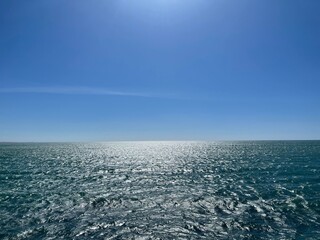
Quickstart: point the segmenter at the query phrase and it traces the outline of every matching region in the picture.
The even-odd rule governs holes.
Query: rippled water
[[[320,239],[320,141],[274,141],[268,142],[259,141],[255,142],[134,142],[71,144],[0,144],[0,239],[86,239],[90,238],[97,239]]]

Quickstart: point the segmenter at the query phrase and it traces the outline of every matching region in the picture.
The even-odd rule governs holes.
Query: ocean
[[[230,141],[228,142],[117,142],[95,143],[0,143],[0,239],[241,239],[320,239],[320,141]]]

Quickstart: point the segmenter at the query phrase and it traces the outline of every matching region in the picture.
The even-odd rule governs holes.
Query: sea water
[[[96,143],[0,143],[0,239],[241,239],[320,239],[320,141],[241,141],[239,142],[118,142]]]

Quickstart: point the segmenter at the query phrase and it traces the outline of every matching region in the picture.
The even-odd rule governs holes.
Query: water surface
[[[129,142],[107,143],[56,143],[0,144],[0,239],[194,239],[319,239],[320,233],[320,141],[250,141],[245,142]]]

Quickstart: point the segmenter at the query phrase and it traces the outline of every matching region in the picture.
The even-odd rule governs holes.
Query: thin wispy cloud
[[[38,94],[36,93],[42,94],[40,93],[53,94],[67,94],[90,95],[99,95],[120,96],[136,97],[159,98],[177,98],[177,96],[174,96],[166,94],[160,94],[144,92],[136,92],[116,91],[104,88],[79,87],[18,87],[16,88],[0,88],[0,93],[31,93]]]

